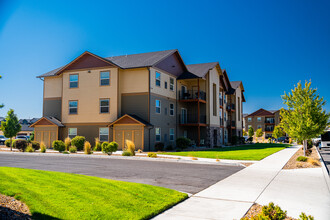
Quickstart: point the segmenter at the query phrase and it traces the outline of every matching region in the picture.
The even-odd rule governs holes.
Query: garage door
[[[135,144],[135,148],[136,150],[140,149],[143,150],[143,127],[141,126],[131,126],[133,128],[130,128],[130,126],[123,126],[117,125],[118,126],[114,126],[114,141],[118,143],[119,145],[119,149],[122,150],[125,148],[125,144],[126,140],[130,140],[131,141]]]

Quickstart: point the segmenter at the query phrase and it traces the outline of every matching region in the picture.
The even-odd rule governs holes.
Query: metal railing
[[[265,131],[272,132],[274,129],[274,127],[265,127]]]
[[[179,118],[179,124],[198,124],[198,116],[197,114],[193,114],[181,115],[180,113]],[[206,115],[200,115],[199,118],[199,123],[206,124]]]
[[[227,110],[235,110],[235,104],[227,104]]]
[[[191,89],[189,90],[184,91],[180,90],[179,93],[179,100],[183,100],[198,99],[206,101],[206,94],[205,92],[200,90],[198,95],[198,89]]]
[[[265,123],[272,124],[276,123],[275,122],[275,119],[273,118],[266,118],[265,121]]]

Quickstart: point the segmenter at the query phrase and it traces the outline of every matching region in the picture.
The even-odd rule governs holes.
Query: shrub
[[[123,151],[122,156],[135,156],[129,151]]]
[[[289,138],[289,144],[292,144],[293,142],[292,138]]]
[[[155,145],[155,150],[158,151],[163,151],[164,149],[164,143],[160,142],[157,142]]]
[[[109,142],[106,142],[106,141],[102,143],[101,147],[103,152],[105,153],[107,148],[107,145],[109,145]]]
[[[245,138],[243,137],[239,137],[238,140],[240,144],[245,144]]]
[[[59,140],[54,140],[56,141],[53,141],[52,145],[53,149],[60,152],[65,151],[65,145],[63,141]]]
[[[117,151],[119,146],[118,143],[113,141],[114,142],[109,143],[111,152],[116,152]]]
[[[39,142],[35,141],[31,141],[31,145],[34,150],[39,150],[40,149],[40,145]]]
[[[46,151],[46,147],[43,141],[42,143],[41,141],[40,145],[40,149],[41,153],[45,153]]]
[[[118,149],[118,145],[119,147],[118,143],[114,142],[109,143],[107,142],[103,142],[102,145],[102,150],[103,152],[109,154],[107,155],[111,155],[112,153],[117,151]]]
[[[143,151],[140,149],[138,149],[138,153],[142,153]]]
[[[234,135],[233,135],[231,139],[232,146],[233,145],[237,145],[238,141],[238,136]]]
[[[61,152],[64,154],[69,154],[69,152],[65,151]]]
[[[134,142],[130,141],[131,140],[126,140],[126,146],[125,151],[127,151],[131,153],[133,157],[135,154],[135,146]]]
[[[257,218],[259,219],[263,219],[278,220],[282,220],[286,218],[287,216],[287,211],[283,211],[278,205],[275,206],[273,202],[270,202],[269,204],[262,207],[262,213],[257,216],[261,218]]]
[[[300,156],[296,159],[297,161],[306,162],[308,158],[304,156]]]
[[[157,158],[157,154],[152,152],[149,152],[148,155],[148,157]]]
[[[32,148],[32,144],[29,144],[25,149],[26,152],[34,152],[35,151],[33,147]]]
[[[70,137],[66,137],[68,138],[65,138],[64,142],[65,146],[65,151],[68,151],[71,145],[71,141]]]
[[[13,142],[13,147],[17,149],[18,149],[18,150],[23,152],[27,146],[28,144],[29,143],[25,140],[23,140],[17,139],[19,140],[15,140],[14,144]]]
[[[303,211],[299,216],[299,220],[314,220],[314,217],[310,215],[307,216]]]
[[[72,153],[76,153],[77,152],[77,148],[75,146],[71,146],[69,149],[69,152]]]
[[[10,139],[9,139],[5,141],[5,145],[6,147],[10,147]],[[13,139],[12,141],[14,141]]]
[[[166,148],[166,151],[172,151],[173,150],[173,146],[171,145],[167,145],[169,146],[166,146],[165,150]]]
[[[86,141],[84,144],[84,153],[87,154],[91,154],[92,153],[91,149],[91,145],[90,142]]]
[[[76,147],[78,151],[82,151],[84,149],[85,137],[81,136],[78,136],[74,137],[71,141],[71,146],[75,146]]]
[[[312,158],[308,158],[307,162],[311,164],[312,165],[316,166],[320,166],[320,162],[317,160]]]
[[[253,137],[249,137],[247,140],[248,143],[252,143],[253,139]]]
[[[180,137],[176,139],[176,147],[180,149],[184,149],[189,147],[191,141],[190,140],[190,139],[184,137]]]
[[[94,151],[101,151],[102,149],[101,144],[99,140],[99,138],[95,138],[95,142]]]
[[[269,136],[268,141],[268,143],[272,143],[272,140]]]

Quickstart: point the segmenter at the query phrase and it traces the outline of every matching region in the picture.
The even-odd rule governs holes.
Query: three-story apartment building
[[[163,142],[166,146],[170,145],[175,146],[176,137],[187,137],[194,141],[196,145],[218,146],[230,142],[232,135],[242,135],[242,104],[245,100],[243,95],[244,89],[241,82],[230,82],[227,75],[226,71],[222,71],[218,62],[202,64],[185,65],[177,49],[156,52],[119,56],[103,58],[89,52],[85,52],[71,62],[66,65],[39,76],[44,82],[43,107],[43,117],[32,125],[35,129],[35,136],[37,141],[43,141],[48,147],[56,139],[72,138],[77,135],[85,136],[88,141],[94,144],[94,139],[98,138],[102,141],[116,141],[122,149],[126,140],[132,140],[138,149],[153,150],[156,142]],[[228,109],[220,102],[224,100],[230,99],[230,104],[236,105],[239,110]],[[224,120],[232,122],[229,127],[225,124]]]

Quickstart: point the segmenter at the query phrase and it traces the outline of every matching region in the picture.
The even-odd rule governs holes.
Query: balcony
[[[235,111],[235,104],[227,104],[227,110],[230,111]]]
[[[199,93],[198,94],[198,89],[189,89],[191,90],[186,90],[184,91],[180,90],[179,93],[179,101],[188,102],[195,101],[199,101],[206,102],[206,93],[203,91],[199,91]]]
[[[265,130],[265,132],[273,132],[274,128],[275,127],[266,127]]]
[[[223,118],[220,118],[220,126],[224,126],[224,122]]]
[[[266,118],[265,120],[265,124],[275,124],[275,119],[273,118]]]
[[[181,125],[188,126],[192,126],[205,125],[206,127],[206,115],[200,115],[198,118],[198,116],[197,114],[193,114],[181,115],[180,113],[179,118],[179,124]],[[198,119],[199,118],[199,121],[198,123]]]

